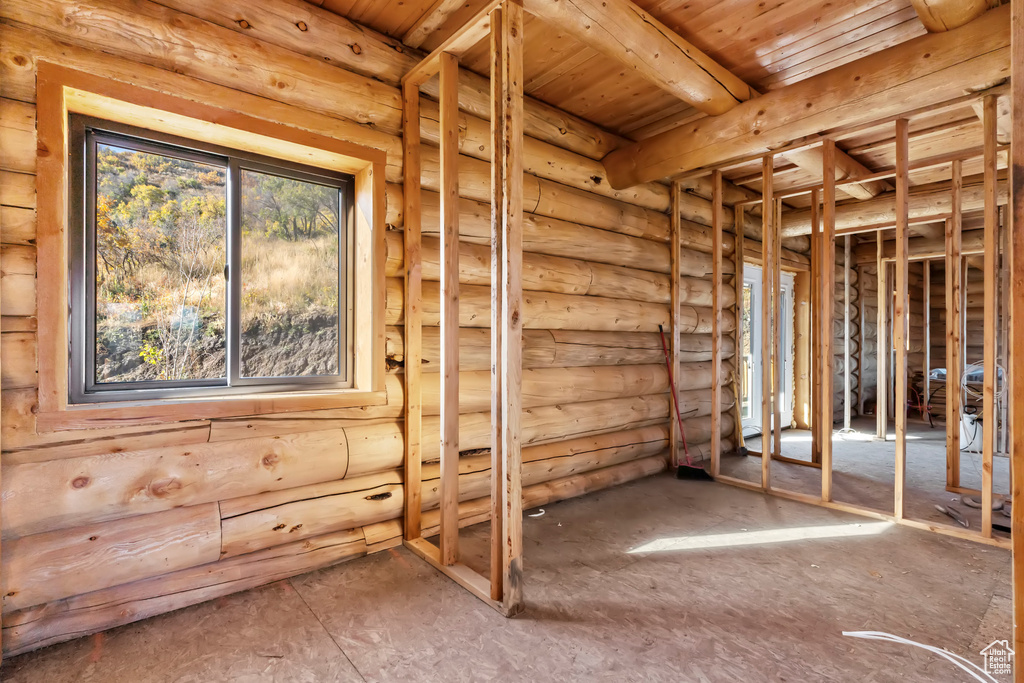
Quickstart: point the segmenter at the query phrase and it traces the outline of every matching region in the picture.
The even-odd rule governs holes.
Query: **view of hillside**
[[[96,383],[109,383],[154,380],[207,380],[226,377],[228,295],[224,273],[227,256],[227,172],[224,167],[98,143],[96,155]],[[339,372],[338,332],[339,300],[339,193],[335,188],[244,169],[240,181],[241,266],[242,292],[239,312],[240,368],[242,377],[330,376]]]

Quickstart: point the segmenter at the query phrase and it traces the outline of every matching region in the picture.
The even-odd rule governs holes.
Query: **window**
[[[257,392],[351,387],[352,368],[351,241],[353,177],[81,116],[73,116],[71,130],[72,195],[69,240],[71,275],[70,403],[230,395]]]

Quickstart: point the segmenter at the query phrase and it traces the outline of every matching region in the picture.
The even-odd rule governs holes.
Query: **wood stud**
[[[827,138],[823,143],[823,156],[825,161],[823,175],[822,234],[819,243],[821,248],[820,259],[820,270],[821,306],[820,313],[821,357],[819,365],[821,395],[819,401],[820,418],[821,484],[821,500],[832,501],[832,446],[834,381],[833,364],[834,360],[833,347],[834,334],[833,323],[835,280],[835,203],[836,199],[835,180],[835,142]]]
[[[720,470],[722,414],[720,408],[722,401],[722,265],[723,221],[723,180],[721,172],[717,170],[712,173],[712,256],[713,260],[712,277],[712,339],[711,382],[711,475],[716,477]],[[743,231],[740,226],[737,231]]]
[[[909,179],[909,120],[899,118],[896,122],[896,256],[895,301],[893,309],[893,333],[895,353],[895,423],[896,437],[894,515],[898,519],[904,518],[904,491],[906,475],[906,441],[908,390],[907,362],[909,318],[908,265],[909,246],[908,207]]]
[[[998,280],[999,236],[997,189],[997,97],[990,95],[983,99],[984,171],[984,257],[983,390],[982,425],[983,435],[982,478],[982,534],[989,538],[992,534],[993,465],[997,431],[999,422],[996,407],[996,395],[998,380],[997,350],[998,328],[997,290]]]

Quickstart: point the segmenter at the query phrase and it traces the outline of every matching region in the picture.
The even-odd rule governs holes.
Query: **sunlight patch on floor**
[[[658,539],[629,550],[629,554],[723,548],[760,545],[811,540],[879,535],[893,527],[893,522],[875,522],[760,530],[698,536],[674,537]]]

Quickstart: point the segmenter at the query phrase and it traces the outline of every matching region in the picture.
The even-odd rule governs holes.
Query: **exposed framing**
[[[962,350],[956,341],[963,340],[962,315],[963,310],[961,216],[962,162],[984,153],[990,185],[986,187],[986,219],[998,227],[996,155],[1005,149],[986,136],[986,147],[911,163],[909,156],[909,114],[895,118],[897,158],[896,169],[871,175],[896,178],[897,193],[895,221],[849,230],[835,231],[834,187],[865,179],[860,177],[836,181],[828,163],[831,137],[821,143],[826,164],[822,183],[774,194],[771,157],[762,157],[763,197],[738,202],[736,208],[754,204],[773,207],[780,197],[811,193],[812,247],[811,269],[814,295],[821,295],[814,304],[819,324],[813,327],[819,339],[812,339],[814,375],[821,380],[812,393],[812,443],[820,441],[822,452],[822,493],[820,497],[770,487],[767,461],[787,459],[777,456],[762,459],[762,485],[720,475],[717,480],[743,488],[766,491],[780,497],[888,521],[915,528],[1004,548],[1012,547],[1010,538],[993,536],[990,525],[981,531],[905,517],[903,502],[906,459],[908,278],[910,260],[908,227],[916,222],[908,217],[909,173],[914,168],[947,165],[952,168],[952,213],[928,218],[927,222],[946,219],[944,256],[947,264],[947,355],[962,358]],[[831,415],[831,356],[832,293],[834,286],[835,239],[839,234],[876,231],[876,261],[878,268],[878,433],[884,439],[888,420],[886,408],[888,384],[887,366],[898,369],[891,381],[895,385],[896,455],[897,467],[893,512],[831,500],[831,440],[824,438],[825,419]],[[958,482],[959,458],[959,408],[947,397],[947,410],[954,418],[947,417],[947,482]],[[763,211],[762,261],[780,267],[770,252],[778,239],[776,211]],[[1015,289],[1010,298],[1024,296],[1024,249],[1018,254],[1016,247],[1009,267]],[[986,236],[993,244],[985,246],[996,256],[985,266],[994,281],[998,268],[998,231],[986,229]],[[891,294],[888,263],[894,262],[895,292],[892,303],[893,343],[889,349],[886,327]],[[881,229],[897,228],[896,257],[885,257]],[[1012,365],[1024,352],[1020,341],[1024,325],[1015,325],[1009,357]],[[1012,382],[1013,371],[1021,371],[1016,364],[1010,374],[1012,410],[1024,410],[1024,392]],[[997,341],[994,303],[991,315],[986,315],[985,342],[995,348]],[[983,475],[983,501],[992,501],[992,467]],[[819,236],[816,207],[818,190],[824,191],[822,228]],[[1015,198],[1024,195],[1024,172],[1015,178]],[[974,94],[970,99],[993,98],[1004,88]],[[1024,222],[1024,203],[1016,199],[1013,212]],[[766,394],[761,397],[764,408],[777,398]],[[1017,19],[1024,43],[1024,11]],[[994,394],[996,374],[985,372]],[[768,453],[769,435],[762,433],[763,450]],[[1013,434],[1014,444],[1024,449],[1021,435]],[[959,375],[961,363],[946,362]],[[1015,606],[1024,617],[1024,598]],[[1024,114],[1024,86],[1018,106]],[[763,301],[762,315],[767,317],[769,305]],[[770,359],[767,340],[762,355]],[[1018,570],[1024,573],[1024,561],[1019,561]],[[1023,523],[1018,511],[1014,524]],[[859,354],[863,365],[863,337]],[[989,124],[994,131],[994,115]],[[1024,135],[1024,125],[1016,124]],[[1024,153],[1019,152],[1024,169]],[[1012,311],[1004,311],[1013,321]],[[947,392],[952,399],[958,392]],[[995,432],[990,437],[994,448]],[[1024,44],[1020,50],[1024,62]]]
[[[405,186],[407,221],[412,209],[418,211],[413,233],[406,232],[407,290],[420,291],[419,167],[420,163],[418,99],[420,86],[435,74],[440,74],[441,188],[441,415],[440,542],[434,545],[421,536],[420,509],[406,511],[405,546],[506,617],[523,611],[522,564],[522,465],[520,440],[522,356],[522,263],[523,9],[520,0],[490,1],[476,16],[403,78],[406,173],[417,172],[415,184]],[[492,220],[491,308],[492,402],[491,554],[488,576],[484,577],[458,560],[459,370],[458,259],[459,242],[458,127],[458,56],[489,35],[491,48],[492,144],[491,170]],[[407,394],[418,402],[413,406],[420,419],[406,424],[406,499],[421,504],[421,438],[420,373],[406,374]],[[406,298],[406,357],[408,366],[410,340],[421,343],[420,299]],[[421,348],[414,349],[411,356],[420,359]]]

